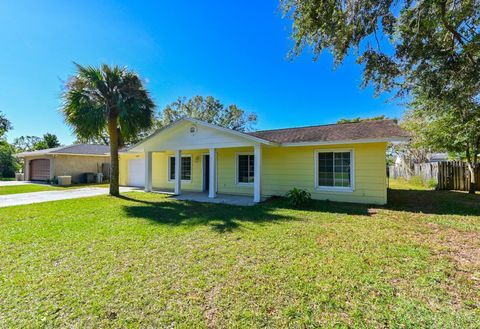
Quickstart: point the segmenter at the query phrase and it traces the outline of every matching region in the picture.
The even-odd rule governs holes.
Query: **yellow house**
[[[272,196],[281,196],[294,187],[309,191],[314,199],[361,203],[383,204],[387,203],[386,160],[386,143],[406,141],[409,136],[392,120],[369,121],[356,123],[325,125],[242,133],[190,118],[183,118],[161,129],[120,155],[120,185],[144,187],[145,191],[155,190],[169,192],[179,195],[184,191],[205,193],[210,198],[216,198],[217,194],[251,196],[255,203]]]

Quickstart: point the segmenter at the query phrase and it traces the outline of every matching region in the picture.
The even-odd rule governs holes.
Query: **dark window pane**
[[[181,179],[184,180],[191,180],[191,157],[182,157],[181,168]]]
[[[351,162],[351,157],[350,152],[318,152],[318,186],[324,186],[347,187],[351,186],[350,168]]]
[[[252,155],[239,155],[238,158],[238,182],[241,183],[253,183],[254,181],[254,156]]]
[[[170,180],[175,180],[175,157],[170,157]]]

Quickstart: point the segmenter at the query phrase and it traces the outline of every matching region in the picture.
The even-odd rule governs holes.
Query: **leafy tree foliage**
[[[15,138],[13,142],[13,145],[17,151],[17,152],[21,152],[30,151],[36,150],[36,145],[38,145],[42,140],[40,137],[36,136],[20,136],[22,137]]]
[[[227,106],[223,105],[220,101],[211,96],[204,97],[202,96],[196,96],[189,99],[184,98],[179,98],[174,102],[166,106],[164,110],[160,114],[160,126],[167,125],[181,118],[186,116],[197,119],[231,129],[241,131],[249,131],[257,121],[257,115],[254,113],[247,113],[233,104]]]
[[[475,168],[479,166],[480,143],[480,107],[472,107],[468,106],[464,108],[461,104],[453,106],[449,102],[433,101],[421,94],[417,94],[411,105],[411,110],[407,115],[418,123],[409,127],[415,134],[417,141],[417,148],[424,147],[428,147],[438,150],[461,155],[461,156],[467,163],[470,173],[471,188],[470,192],[474,193],[477,187],[478,179],[475,174]]]
[[[0,177],[5,178],[10,178],[15,176],[15,172],[20,168],[20,164],[15,156],[15,151],[14,147],[4,140],[0,140]]]
[[[316,58],[326,49],[332,53],[336,65],[340,64],[351,51],[356,55],[358,63],[364,64],[363,85],[373,84],[378,92],[397,89],[402,93],[410,92],[414,86],[423,86],[429,90],[434,83],[432,92],[434,96],[441,92],[461,91],[461,84],[468,86],[478,93],[480,43],[479,36],[480,7],[477,0],[422,0],[418,1],[366,0],[331,0],[323,1],[301,0],[282,0],[282,6],[285,14],[293,19],[293,37],[295,44],[292,55],[299,55],[306,46],[311,46]],[[448,80],[453,78],[460,83],[452,85]]]
[[[1,111],[0,112],[0,139],[4,138],[4,136],[7,132],[13,128],[11,123]]]
[[[61,146],[60,142],[59,142],[58,138],[55,134],[47,133],[43,135],[43,140],[47,148],[53,148]]]
[[[15,152],[14,148],[5,140],[5,135],[9,130],[13,129],[11,122],[7,118],[1,111],[0,114],[0,177],[5,177],[7,178],[14,177],[15,173],[19,168],[19,164],[17,158],[14,156]]]
[[[135,137],[141,132],[151,128],[153,124],[155,105],[138,74],[123,67],[103,65],[98,68],[76,64],[77,71],[68,81],[63,97],[62,111],[66,121],[73,129],[78,138],[85,139],[97,138],[107,130],[108,132],[111,160],[110,195],[119,196],[119,147],[123,145],[125,140]]]
[[[17,138],[13,140],[13,145],[18,152],[32,151],[58,147],[61,145],[56,134],[47,133],[42,136],[44,137],[32,136],[22,136]]]
[[[377,116],[368,118],[363,118],[359,117],[351,119],[341,119],[336,122],[338,124],[350,123],[354,123],[368,121],[387,120],[386,116],[384,115],[379,115],[381,116]]]

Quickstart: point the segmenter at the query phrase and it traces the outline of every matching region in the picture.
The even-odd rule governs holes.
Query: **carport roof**
[[[102,156],[109,156],[109,145],[85,144],[73,144],[75,145],[64,146],[53,148],[19,153],[15,156],[20,157],[26,157],[39,156],[51,154],[83,155]]]

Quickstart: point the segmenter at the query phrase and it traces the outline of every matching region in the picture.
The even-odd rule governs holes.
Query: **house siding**
[[[83,174],[88,173],[97,173],[97,168],[103,163],[109,163],[111,159],[107,156],[94,156],[72,155],[56,155],[50,155],[27,157],[26,156],[25,161],[29,162],[36,159],[48,159],[50,162],[50,179],[56,177],[65,175],[72,176],[72,183],[78,183],[83,182]]]
[[[221,149],[217,150],[217,192],[222,194],[253,195],[253,184],[246,185],[236,184],[237,177],[236,173],[237,167],[237,154],[242,153],[249,153],[253,154],[254,150],[253,147],[246,147],[242,148]]]
[[[386,189],[386,143],[363,144],[297,147],[279,148],[263,148],[262,186],[262,196],[267,197],[284,194],[294,187],[300,188],[309,191],[314,199],[362,203],[385,204],[387,200]],[[353,192],[342,192],[320,191],[315,188],[315,150],[352,149],[354,153],[354,167],[355,187]]]
[[[111,159],[107,156],[104,157],[100,156],[89,156],[67,155],[55,155],[53,160],[54,164],[54,177],[66,175],[72,176],[72,182],[79,183],[84,181],[83,175],[86,173],[94,173],[101,172],[101,168],[102,163],[109,163]]]
[[[347,202],[379,204],[387,203],[386,180],[386,143],[382,143],[348,144],[325,146],[286,147],[263,147],[261,193],[263,198],[278,195],[282,196],[294,187],[300,188],[309,191],[314,199]],[[355,184],[353,192],[330,192],[315,190],[315,150],[352,149],[354,153],[354,170]],[[217,149],[217,192],[221,194],[253,195],[253,185],[242,185],[236,183],[237,153],[253,153],[253,147],[240,147],[238,148],[229,148]],[[152,174],[152,183],[154,188],[161,189],[173,190],[175,183],[167,181],[168,155],[174,155],[173,151],[161,153],[153,153]],[[202,155],[208,153],[208,150],[199,150],[193,151],[183,150],[182,155],[192,155],[192,183],[182,183],[182,190],[191,191],[201,191],[203,183],[202,160]],[[143,155],[133,155],[123,154],[120,161],[120,182],[123,186],[128,184],[128,159],[137,156],[143,157]]]

